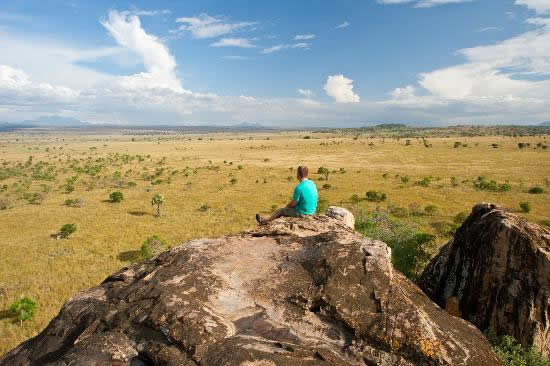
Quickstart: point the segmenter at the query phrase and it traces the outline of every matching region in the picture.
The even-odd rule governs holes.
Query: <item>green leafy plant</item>
[[[58,235],[62,238],[67,238],[77,230],[77,226],[74,224],[64,224],[60,229]]]
[[[502,192],[509,191],[511,190],[511,186],[508,182],[500,184],[498,183],[494,180],[488,180],[483,176],[479,176],[476,181],[473,182],[474,187],[478,190],[482,190],[496,192]]]
[[[119,191],[114,191],[116,192],[111,192],[109,196],[109,201],[112,203],[118,203],[120,202],[124,199],[123,194],[123,193]]]
[[[424,187],[428,187],[430,184],[433,178],[431,176],[427,176],[423,178],[415,183],[417,185]]]
[[[538,186],[534,186],[530,188],[529,187],[528,193],[533,194],[540,194],[544,193],[544,189],[542,187]]]
[[[324,199],[319,199],[318,201],[317,208],[317,212],[321,213],[325,213],[327,210],[329,206],[329,204],[328,200]]]
[[[231,184],[234,185],[237,183],[237,180],[234,176],[230,181]]]
[[[10,313],[14,316],[20,321],[20,325],[22,325],[23,321],[31,320],[34,316],[36,312],[37,308],[37,304],[32,298],[28,297],[23,297],[13,302],[10,306]]]
[[[162,252],[167,246],[167,242],[163,239],[157,235],[154,235],[147,238],[143,243],[140,249],[141,255],[145,260],[147,260],[156,255]]]
[[[323,189],[326,189],[327,190],[331,188],[332,187],[331,184],[325,183],[327,184],[323,184]]]
[[[531,205],[530,203],[525,201],[520,203],[520,208],[523,213],[529,213],[532,209]]]
[[[69,207],[78,208],[80,208],[84,206],[85,202],[84,200],[80,198],[75,198],[77,199],[69,199],[65,200],[64,204]]]
[[[10,201],[7,199],[0,199],[0,210],[6,210],[12,207],[11,201]]]
[[[357,194],[353,194],[350,199],[350,200],[352,204],[356,204],[360,202],[361,200],[361,199]]]
[[[538,353],[534,347],[524,348],[513,336],[505,335],[496,336],[493,331],[486,331],[485,333],[493,349],[502,362],[504,366],[550,366],[550,359],[546,358],[542,354]]]
[[[417,279],[431,258],[436,249],[435,236],[419,231],[415,224],[392,217],[386,213],[381,211],[375,211],[366,216],[360,215],[356,221],[356,230],[370,238],[383,241],[392,248],[392,262],[395,268],[396,268],[413,281]]]
[[[329,180],[328,179],[330,172],[331,171],[327,168],[322,166],[318,168],[317,173],[318,174],[325,175],[325,180]]]
[[[366,199],[371,202],[381,202],[386,200],[387,196],[384,192],[380,191],[370,190],[367,192],[366,193]]]
[[[425,211],[427,215],[433,215],[439,212],[439,207],[437,205],[433,205],[433,204],[425,207],[424,210]]]
[[[151,203],[152,206],[156,206],[156,216],[159,217],[160,215],[160,206],[164,204],[165,200],[164,196],[159,194],[155,194],[152,198]]]

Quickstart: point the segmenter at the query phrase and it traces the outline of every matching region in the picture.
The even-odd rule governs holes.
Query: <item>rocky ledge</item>
[[[481,330],[492,329],[496,334],[511,335],[528,347],[534,345],[537,350],[545,355],[550,355],[550,231],[540,226],[528,222],[494,204],[482,203],[473,208],[472,213],[450,241],[430,263],[419,279],[419,285],[431,299],[454,315],[459,316],[473,323]]]
[[[44,330],[5,355],[0,365],[236,365],[240,366],[315,365],[500,365],[499,361],[480,331],[468,322],[450,315],[435,304],[414,284],[391,266],[390,250],[384,243],[363,237],[338,219],[320,215],[301,219],[284,218],[241,234],[214,239],[193,240],[144,262],[131,265],[110,276],[100,285],[74,295]],[[334,217],[347,217],[346,223],[352,220],[341,212]]]

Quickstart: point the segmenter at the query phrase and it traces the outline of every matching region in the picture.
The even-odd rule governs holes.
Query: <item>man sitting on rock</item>
[[[256,219],[259,224],[265,224],[282,216],[291,217],[301,217],[304,215],[313,215],[315,212],[317,207],[318,193],[315,183],[308,178],[308,168],[302,165],[297,168],[297,178],[300,182],[294,189],[292,200],[283,208],[277,210],[268,218],[263,218],[260,214],[256,214]]]

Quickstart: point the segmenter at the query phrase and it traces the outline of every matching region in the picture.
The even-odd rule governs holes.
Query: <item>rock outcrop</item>
[[[341,221],[346,225],[354,230],[355,226],[355,218],[353,214],[348,210],[341,207],[331,206],[327,208],[326,214],[327,216]]]
[[[62,308],[58,316],[37,336],[23,343],[0,359],[0,365],[214,365],[263,366],[340,365],[500,365],[499,361],[480,331],[466,321],[449,315],[428,299],[418,287],[392,268],[389,249],[384,243],[364,238],[340,221],[321,215],[307,218],[283,218],[239,235],[212,239],[193,240],[156,256],[148,261],[134,264],[110,276],[99,286],[76,294]]]
[[[529,223],[493,204],[482,203],[474,207],[471,214],[450,241],[430,263],[419,279],[419,286],[431,299],[454,315],[459,316],[474,324],[481,330],[492,329],[498,334],[512,335],[526,346],[534,345],[538,351],[546,355],[550,355],[550,231],[534,224]]]

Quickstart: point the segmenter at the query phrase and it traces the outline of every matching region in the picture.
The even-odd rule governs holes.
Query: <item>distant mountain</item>
[[[268,128],[264,126],[259,123],[249,123],[243,122],[245,123],[239,123],[241,124],[227,126],[227,127],[237,129],[244,129],[248,130],[253,129],[266,129]]]
[[[543,122],[538,125],[540,126],[550,126],[550,121],[545,121],[547,122]]]
[[[89,123],[81,121],[75,118],[70,117],[56,116],[42,116],[32,120],[28,120],[17,123],[17,124],[21,125],[41,127],[80,127],[89,126]]]

